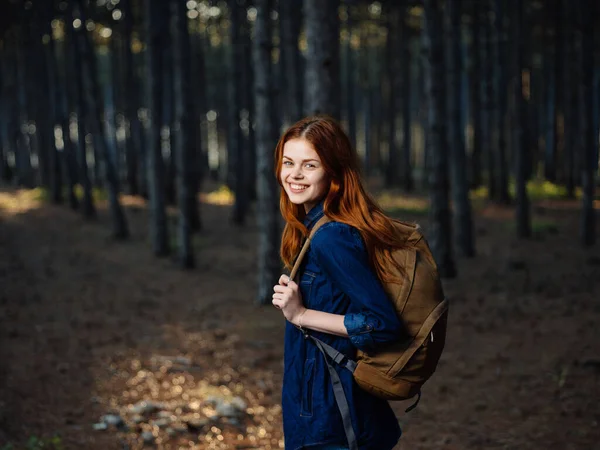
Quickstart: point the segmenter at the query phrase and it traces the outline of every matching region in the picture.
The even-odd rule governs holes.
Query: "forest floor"
[[[65,206],[52,206],[30,192],[4,188],[0,190],[0,449],[139,449],[145,445],[163,449],[283,449],[280,402],[284,321],[277,309],[254,306],[256,227],[253,222],[241,229],[229,224],[231,206],[202,202],[203,230],[194,240],[198,267],[192,271],[179,270],[172,258],[154,258],[147,233],[147,209],[139,199],[123,196],[133,238],[119,243],[109,238],[110,223],[105,206],[100,203],[98,221],[87,222]],[[578,244],[579,204],[568,200],[544,200],[533,204],[535,238],[526,242],[515,239],[512,209],[480,204],[476,214],[477,257],[458,260],[459,278],[443,281],[451,308],[446,348],[437,372],[426,386],[418,409],[404,415],[405,403],[393,404],[405,433],[396,449],[520,449],[594,449],[600,440],[600,243],[587,251]],[[408,208],[400,217],[427,225],[425,217]]]

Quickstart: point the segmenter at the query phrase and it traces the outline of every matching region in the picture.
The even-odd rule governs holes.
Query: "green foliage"
[[[46,188],[42,187],[38,187],[31,190],[31,196],[34,201],[44,202],[45,203],[50,202],[51,198],[51,196],[50,191]],[[4,450],[4,448],[0,449]]]
[[[546,180],[538,179],[530,180],[527,184],[527,190],[530,200],[533,201],[557,199],[563,199],[567,198],[567,191],[566,187],[556,184]],[[471,200],[482,200],[488,198],[488,190],[486,186],[480,186],[479,188],[471,190],[470,193]],[[509,180],[509,194],[514,198],[516,194],[516,183],[514,179]],[[577,189],[574,195],[578,198],[581,198],[581,190]]]
[[[102,188],[92,187],[92,195],[94,202],[102,202],[108,200],[108,196],[106,190]],[[83,187],[79,184],[75,186],[75,194],[79,201],[83,199]],[[65,194],[66,196],[66,191]]]
[[[531,200],[555,199],[566,198],[567,196],[567,189],[563,186],[558,185],[548,181],[542,180],[532,180],[527,183],[527,190]],[[512,197],[516,195],[516,183],[512,179],[509,186],[509,191]]]
[[[52,197],[50,190],[44,187],[38,187],[31,190],[31,194],[33,199],[41,202],[48,203],[51,201]],[[94,187],[92,190],[92,195],[95,202],[102,202],[108,200],[108,195],[106,189]],[[83,187],[79,184],[75,186],[75,194],[77,198],[81,201],[83,197]],[[66,186],[63,190],[63,198],[67,198],[68,194]]]

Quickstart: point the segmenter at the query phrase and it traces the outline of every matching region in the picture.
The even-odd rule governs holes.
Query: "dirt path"
[[[253,307],[255,229],[252,224],[242,230],[228,225],[229,206],[203,205],[204,231],[195,241],[199,267],[193,272],[179,271],[170,259],[155,259],[146,240],[146,210],[131,200],[128,210],[133,239],[123,244],[109,240],[107,218],[102,211],[97,223],[87,223],[65,208],[28,202],[6,190],[0,193],[0,449],[10,442],[20,449],[30,437],[49,438],[58,434],[63,449],[107,449],[142,448],[143,432],[152,432],[157,448],[269,449],[282,447],[279,400],[281,382],[283,322],[276,309]],[[395,405],[405,433],[399,449],[593,449],[600,438],[600,250],[580,250],[576,237],[578,215],[568,202],[536,207],[536,217],[554,225],[535,240],[522,244],[513,239],[508,211],[488,208],[477,217],[478,257],[459,262],[460,278],[444,283],[452,305],[447,347],[437,374],[427,386],[419,408],[405,417],[401,404]],[[92,429],[109,412],[126,423],[100,431]]]

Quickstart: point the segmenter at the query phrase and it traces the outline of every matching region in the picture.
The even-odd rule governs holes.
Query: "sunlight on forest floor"
[[[0,190],[0,208],[4,210],[6,215],[14,215],[26,212],[30,210],[39,208],[42,204],[42,197],[40,194],[43,189],[39,188],[34,189]]]
[[[205,194],[200,194],[201,200],[205,203],[216,205],[233,205],[235,200],[234,194],[227,186],[223,185],[216,190]]]
[[[429,200],[425,197],[416,197],[411,195],[388,192],[384,192],[376,196],[376,199],[380,206],[388,213],[393,216],[402,213],[410,212],[416,215],[422,215],[427,213],[429,205]]]

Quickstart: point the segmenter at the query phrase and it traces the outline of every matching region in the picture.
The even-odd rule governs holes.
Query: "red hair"
[[[286,222],[282,237],[280,253],[283,261],[288,269],[293,265],[294,259],[300,251],[303,239],[309,232],[302,222],[306,214],[303,205],[293,204],[288,198],[281,181],[281,174],[284,144],[293,139],[304,139],[310,143],[319,156],[329,180],[329,187],[324,198],[324,214],[334,221],[347,224],[358,229],[365,243],[373,267],[381,280],[386,282],[395,281],[386,268],[391,264],[397,265],[392,256],[392,251],[403,246],[403,241],[399,239],[392,219],[386,216],[381,209],[365,190],[361,182],[358,159],[345,132],[335,120],[326,116],[315,116],[302,119],[290,127],[280,138],[275,151],[275,171],[281,188],[280,197],[280,210]]]

